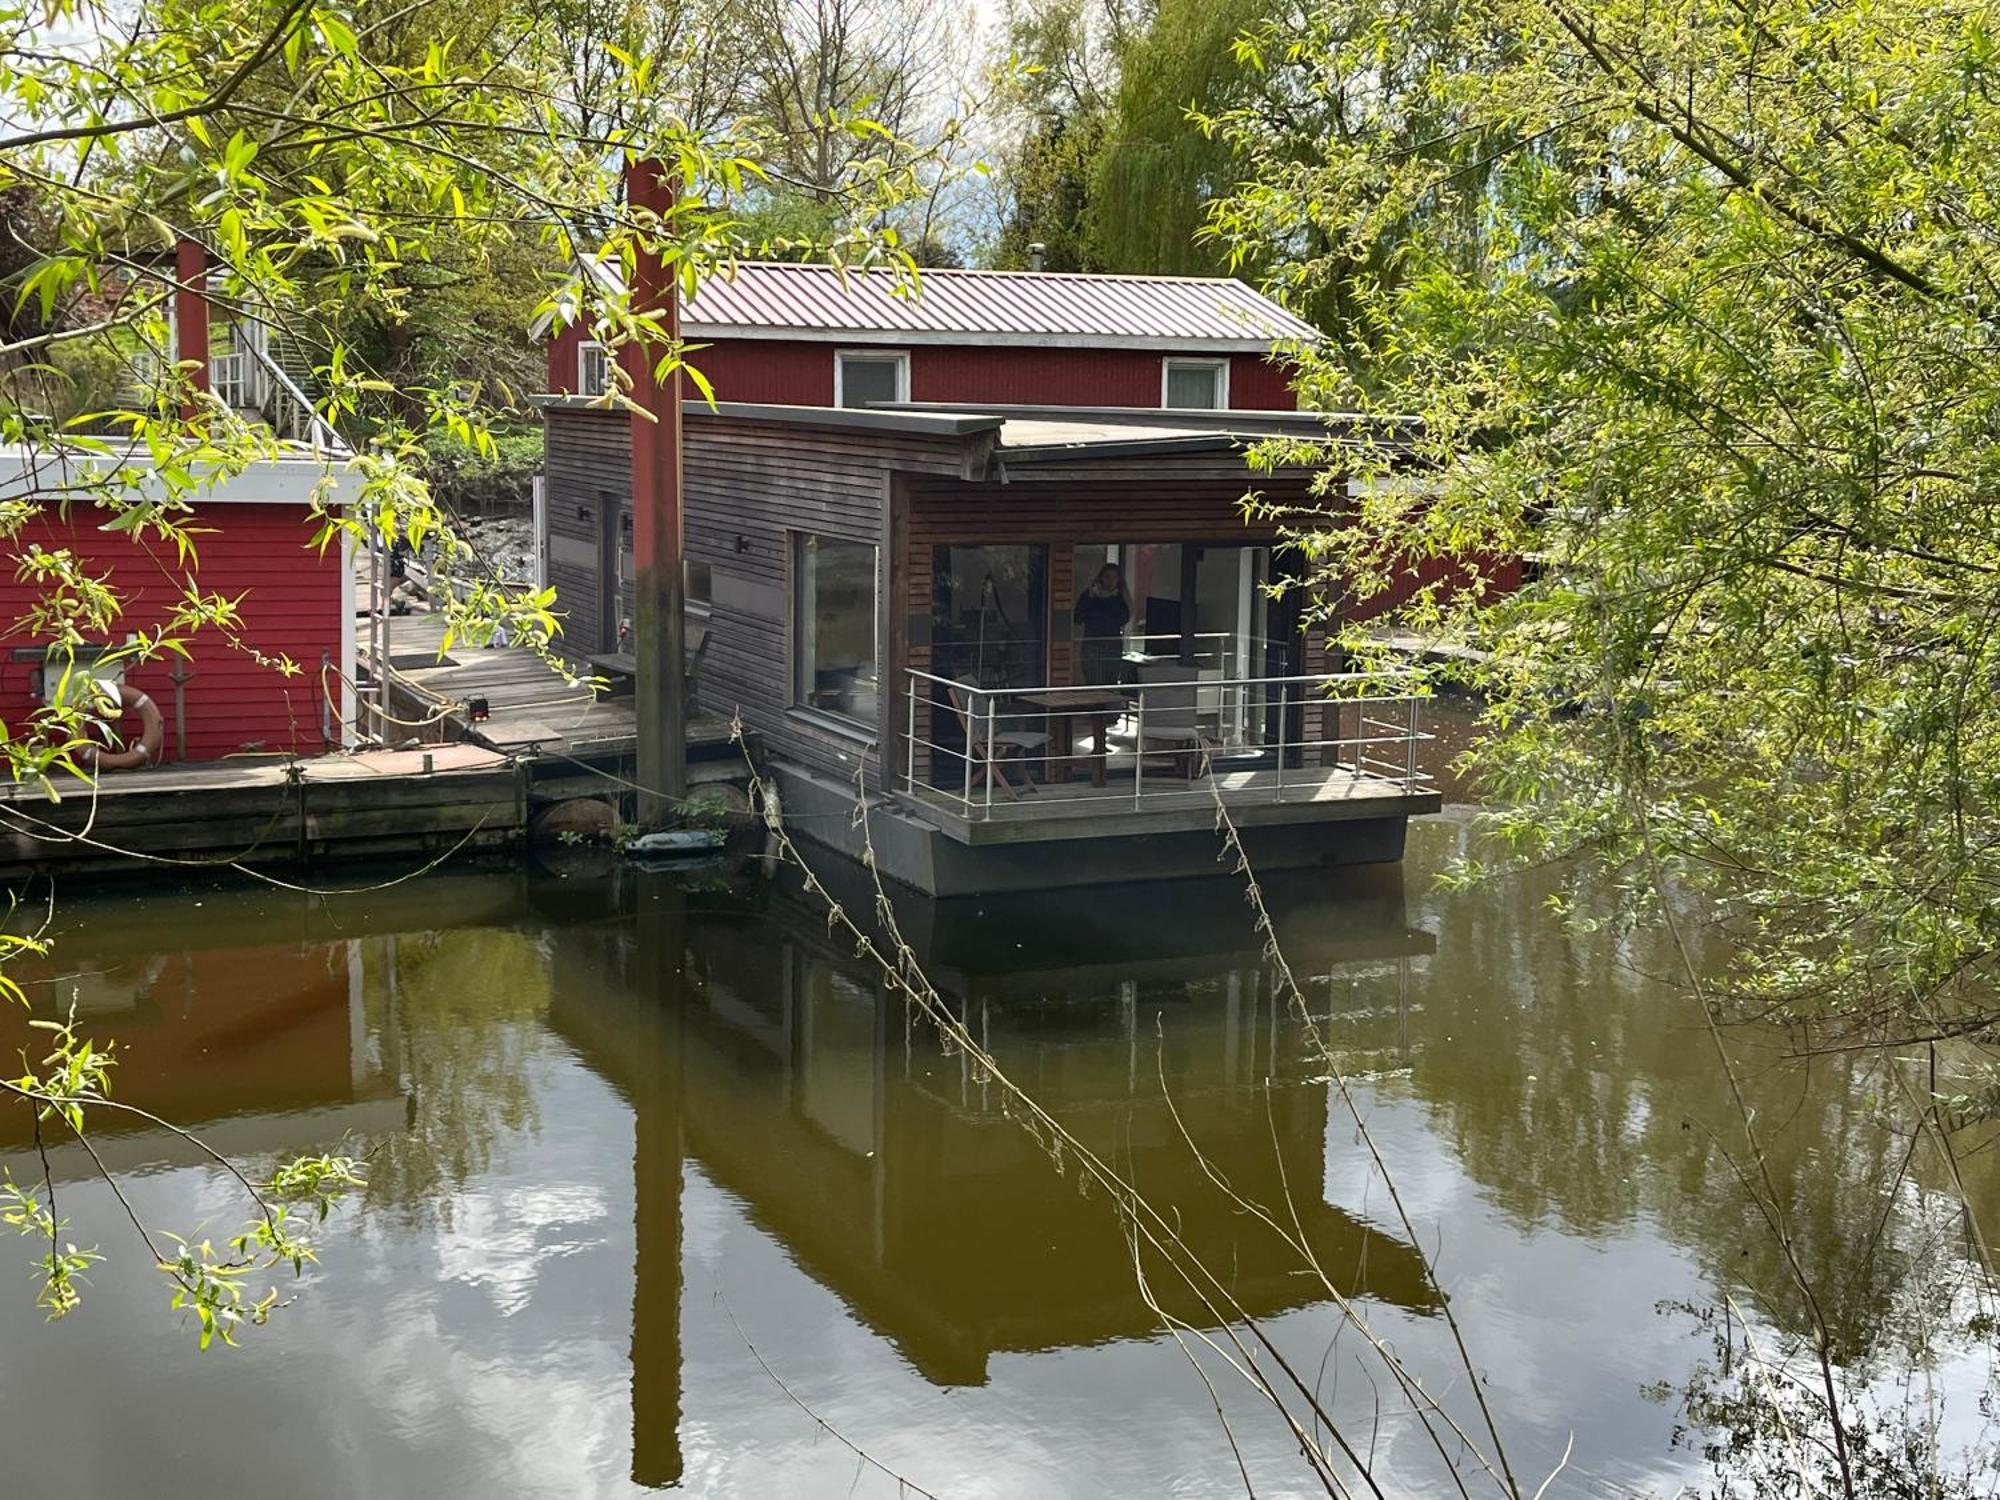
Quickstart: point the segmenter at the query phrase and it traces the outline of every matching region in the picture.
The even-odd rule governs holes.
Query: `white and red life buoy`
[[[131,769],[154,765],[160,758],[164,734],[163,718],[158,708],[146,693],[128,684],[119,683],[115,690],[122,713],[136,713],[140,721],[140,732],[136,738],[128,740],[121,751],[88,743],[79,751],[79,758],[90,768],[97,771]]]

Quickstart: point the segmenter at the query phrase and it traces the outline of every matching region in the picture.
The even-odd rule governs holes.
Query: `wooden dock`
[[[540,809],[581,798],[607,803],[613,820],[629,816],[636,740],[633,700],[565,680],[531,651],[501,646],[440,651],[446,627],[437,615],[411,615],[393,621],[388,669],[391,722],[386,747],[310,758],[249,756],[104,774],[98,783],[64,777],[53,801],[38,787],[0,787],[0,880],[59,873],[183,874],[232,865],[309,867],[339,860],[390,859],[413,864],[441,856],[512,849],[527,841]],[[712,716],[697,716],[688,731],[689,784],[742,782],[747,767],[726,723]],[[364,683],[374,678],[366,652],[359,663]]]
[[[333,859],[406,858],[503,849],[518,843],[527,821],[527,782],[519,767],[504,755],[473,745],[442,745],[415,750],[379,751],[296,760],[282,757],[241,758],[104,774],[96,784],[64,777],[54,803],[37,788],[17,786],[0,790],[0,876],[13,881],[40,874],[99,872],[181,874],[233,864],[308,866]]]
[[[567,682],[536,654],[520,647],[455,645],[444,651],[445,620],[433,613],[394,619],[389,654],[390,712],[404,723],[388,725],[391,735],[460,739],[508,754],[549,759],[587,769],[615,771],[633,759],[637,745],[634,699],[615,682],[599,693],[582,681]],[[734,777],[743,770],[740,752],[731,740],[727,721],[697,712],[686,729],[691,781]],[[485,718],[475,719],[470,705],[483,702]]]

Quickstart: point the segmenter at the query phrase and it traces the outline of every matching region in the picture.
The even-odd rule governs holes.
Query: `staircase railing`
[[[304,444],[316,454],[345,455],[349,450],[336,431],[319,413],[315,405],[264,347],[256,342],[247,343],[243,352],[254,359],[266,381],[265,399],[262,409],[273,430],[282,440]]]

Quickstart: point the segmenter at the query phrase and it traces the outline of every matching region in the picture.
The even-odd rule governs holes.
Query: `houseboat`
[[[1423,735],[1416,698],[1370,696],[1335,668],[1322,628],[1307,619],[1296,559],[1267,518],[1245,515],[1246,447],[1274,432],[1337,438],[1322,419],[1284,412],[884,405],[861,409],[721,402],[683,405],[686,586],[691,631],[704,639],[697,691],[705,711],[739,717],[763,746],[791,830],[932,896],[1037,890],[1213,872],[1220,851],[1217,806],[1225,807],[1260,868],[1398,861],[1408,818],[1440,805],[1418,759]],[[546,461],[540,523],[546,572],[566,613],[565,649],[604,664],[625,648],[631,589],[631,417],[583,396],[545,397]],[[1313,504],[1311,471],[1258,474],[1255,487],[1277,504]]]
[[[0,720],[20,726],[55,688],[49,665],[88,672],[121,699],[120,721],[104,726],[99,769],[131,769],[257,753],[315,756],[355,743],[361,711],[356,702],[356,560],[351,543],[315,545],[325,514],[353,504],[360,490],[348,449],[314,410],[273,351],[267,326],[207,294],[214,283],[202,245],[187,241],[139,274],[164,283],[172,302],[169,357],[189,367],[191,383],[269,433],[268,451],[249,461],[224,464],[197,456],[177,482],[187,493],[171,495],[151,447],[114,431],[78,441],[61,431],[36,431],[31,441],[0,447],[0,503],[21,513],[6,539],[7,566],[0,568],[0,612],[14,635],[0,663]],[[35,614],[47,586],[21,561],[35,550],[68,552],[120,595],[119,638],[55,650]],[[162,653],[150,660],[118,659],[113,649],[140,631],[158,631],[173,618],[196,580],[201,591],[238,601],[240,643],[198,632],[185,655]],[[193,558],[143,528],[114,528],[106,498],[186,501],[176,517],[195,537]]]

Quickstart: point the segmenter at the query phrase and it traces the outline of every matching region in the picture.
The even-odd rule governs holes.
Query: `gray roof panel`
[[[683,310],[688,336],[843,336],[869,339],[954,340],[994,338],[1060,344],[1264,351],[1277,341],[1314,341],[1318,332],[1239,280],[1228,279],[935,269],[902,283],[888,270],[840,270],[826,265],[746,262],[705,282]]]

